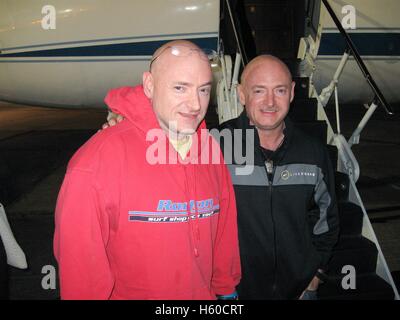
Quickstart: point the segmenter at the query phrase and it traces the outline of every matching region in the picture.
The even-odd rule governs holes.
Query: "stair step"
[[[291,105],[289,112],[289,115],[291,119],[296,122],[309,121],[317,121],[317,115],[318,103],[316,99],[308,99],[296,98],[295,96],[295,99]]]
[[[392,287],[385,281],[376,274],[366,274],[356,277],[356,289],[350,289],[346,290],[342,288],[342,280],[345,275],[336,278],[332,278],[327,282],[319,286],[318,295],[321,300],[394,300],[394,293]]]
[[[310,135],[311,136],[316,137],[324,144],[326,144],[327,138],[327,125],[325,121],[314,121],[310,122],[295,122],[296,126],[306,133]]]
[[[329,275],[341,275],[343,266],[350,265],[354,267],[358,275],[375,272],[378,251],[374,243],[368,239],[362,236],[354,237],[344,237],[342,236],[335,247],[334,247],[331,260],[329,264]]]
[[[340,232],[340,236],[360,236],[362,231],[363,221],[363,213],[361,207],[349,202],[339,202],[338,205],[339,216]]]

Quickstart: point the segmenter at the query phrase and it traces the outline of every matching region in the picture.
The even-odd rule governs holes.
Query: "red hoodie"
[[[121,88],[110,91],[105,101],[114,110],[126,116],[126,120],[93,136],[71,159],[57,202],[54,250],[59,265],[61,298],[66,299],[215,299],[215,294],[222,295],[233,293],[241,275],[238,245],[235,200],[229,173],[224,164],[198,164],[193,163],[181,164],[149,164],[145,156],[155,141],[146,141],[146,132],[157,127],[166,140],[160,139],[162,145],[169,147],[169,141],[161,130],[148,98],[144,95],[142,86]],[[215,140],[201,138],[202,143],[192,145],[188,158],[192,160],[200,157],[205,148],[216,144]],[[204,121],[199,128],[205,129]],[[196,136],[200,138],[200,129]]]

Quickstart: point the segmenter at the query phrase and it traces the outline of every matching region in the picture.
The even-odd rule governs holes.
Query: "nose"
[[[274,104],[274,93],[272,92],[268,92],[267,94],[266,92],[265,98],[266,104],[269,106],[274,106],[275,102]]]
[[[195,90],[193,90],[193,92],[190,98],[190,102],[189,100],[188,105],[189,107],[191,112],[196,112],[200,111],[201,107],[199,93]]]

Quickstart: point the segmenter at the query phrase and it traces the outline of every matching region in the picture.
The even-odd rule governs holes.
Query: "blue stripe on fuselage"
[[[44,50],[4,54],[0,54],[0,57],[76,57],[88,57],[99,56],[103,57],[118,56],[152,56],[157,48],[170,41],[171,40],[162,40],[158,41],[136,42],[131,43],[113,44],[90,46],[84,46],[68,48]],[[187,39],[202,48],[216,50],[218,43],[218,37],[205,38]]]
[[[90,46],[83,46],[68,48],[44,50],[22,52],[6,54],[0,54],[1,59],[7,57],[12,58],[27,57],[36,58],[49,57],[47,58],[62,57],[90,57],[137,56],[152,56],[155,50],[170,40],[161,40],[157,41],[148,41]],[[358,50],[362,56],[400,56],[400,33],[372,33],[365,32],[361,33],[349,33],[350,36]],[[339,33],[323,33],[319,51],[319,56],[341,56],[345,50],[346,44],[343,36]],[[217,49],[218,41],[218,37],[209,37],[205,38],[188,39],[202,48]]]
[[[400,56],[400,33],[349,33],[349,35],[359,52],[363,56]],[[346,43],[343,36],[339,33],[323,33],[318,55],[325,55],[332,56],[337,55],[342,56],[346,48]]]

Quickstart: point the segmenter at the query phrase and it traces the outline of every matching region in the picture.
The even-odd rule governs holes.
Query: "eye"
[[[185,93],[186,89],[186,87],[181,85],[176,85],[173,87],[175,92],[180,93]]]
[[[280,88],[276,88],[275,90],[275,94],[279,96],[283,96],[287,94],[287,88],[282,87]]]
[[[199,93],[204,96],[209,96],[211,92],[211,87],[203,87],[205,88],[200,88]]]
[[[265,94],[265,90],[264,88],[256,87],[257,88],[253,88],[252,93],[253,94],[259,96],[263,95]]]

